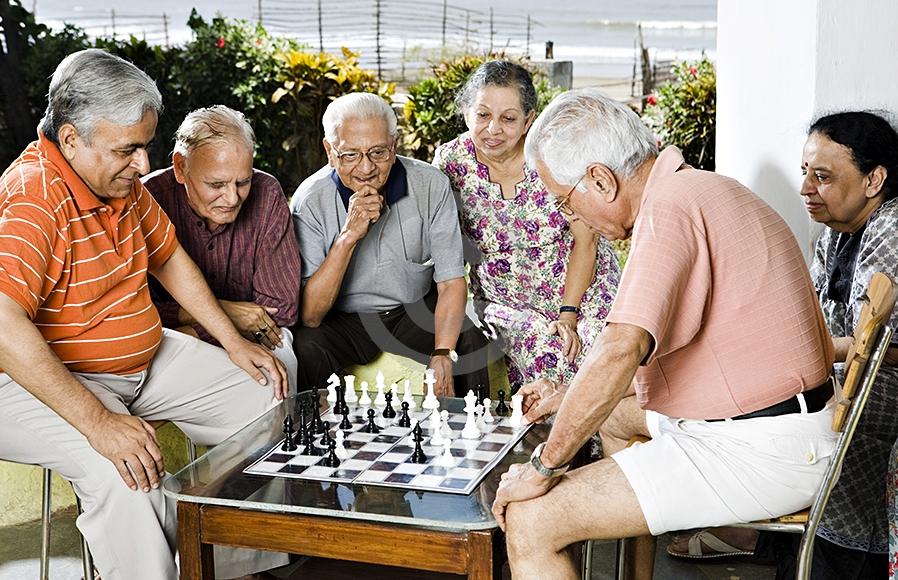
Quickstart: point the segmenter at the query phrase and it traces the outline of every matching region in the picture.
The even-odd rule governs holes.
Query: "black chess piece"
[[[392,392],[387,391],[385,394],[386,405],[382,413],[383,417],[386,418],[391,419],[396,417],[396,412],[392,405],[392,399],[393,397]]]
[[[341,384],[337,386],[336,392],[337,394],[337,399],[334,411],[335,414],[348,414],[349,410],[348,406],[345,400],[345,393],[346,389],[345,384]]]
[[[285,440],[281,447],[281,450],[291,452],[296,450],[297,446],[294,440],[294,428],[292,415],[288,414],[284,420],[284,427],[283,431],[285,436]]]
[[[336,442],[332,439],[330,439],[327,445],[328,450],[326,455],[322,463],[323,466],[334,468],[338,467],[341,463],[335,452]]]
[[[319,407],[320,403],[319,392],[317,387],[312,387],[311,402],[312,413],[311,422],[311,427],[310,432],[312,435],[321,433],[323,428]]]
[[[510,411],[505,401],[505,391],[500,389],[498,392],[498,403],[496,407],[496,414],[500,416],[508,416]]]
[[[320,446],[326,447],[328,443],[332,439],[329,432],[330,427],[329,422],[325,421],[323,424],[323,434],[319,442]]]
[[[398,427],[411,427],[411,421],[410,417],[408,413],[409,409],[409,405],[408,402],[401,402],[401,414],[397,423]]]
[[[423,435],[420,423],[415,425],[412,431],[412,434],[415,445],[414,450],[410,458],[410,462],[418,464],[422,464],[427,462],[427,457],[424,453],[421,443],[423,440]]]
[[[361,430],[367,433],[375,433],[375,434],[380,432],[380,427],[377,426],[375,422],[375,409],[368,409],[367,414],[368,423]]]
[[[342,419],[338,426],[338,428],[343,430],[348,431],[352,429],[352,423],[349,418],[349,410],[347,406],[342,413]]]
[[[308,430],[308,426],[306,416],[307,407],[306,403],[303,399],[300,403],[299,408],[300,417],[299,428],[295,437],[294,440],[297,446],[307,444],[309,439]]]

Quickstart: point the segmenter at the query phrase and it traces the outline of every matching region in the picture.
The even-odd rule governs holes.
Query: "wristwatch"
[[[450,360],[454,363],[458,361],[458,356],[457,352],[453,349],[447,348],[440,348],[432,350],[431,356],[448,356]]]
[[[542,452],[547,442],[544,442],[537,445],[532,454],[530,459],[530,463],[539,474],[545,477],[550,478],[558,477],[564,474],[570,467],[570,463],[567,463],[558,467],[552,468],[546,467],[542,462],[540,458]]]

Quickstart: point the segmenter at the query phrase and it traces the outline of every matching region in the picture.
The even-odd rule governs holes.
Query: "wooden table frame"
[[[289,513],[274,513],[180,501],[178,505],[178,539],[180,555],[180,579],[185,580],[214,580],[213,544],[293,553],[302,555],[463,575],[467,575],[470,580],[492,580],[499,577],[504,558],[504,546],[497,528],[465,532],[453,532],[419,528],[391,523]],[[499,550],[493,550],[498,542]]]

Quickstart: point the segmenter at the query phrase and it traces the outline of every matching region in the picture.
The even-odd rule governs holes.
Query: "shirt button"
[[[816,457],[814,452],[807,452],[806,457],[808,464],[812,464],[815,461]]]
[[[214,249],[214,243],[209,243],[208,248],[210,251]]]

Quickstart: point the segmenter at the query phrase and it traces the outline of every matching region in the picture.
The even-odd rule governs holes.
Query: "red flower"
[[[651,94],[646,97],[646,103],[651,106],[653,106],[657,104],[657,99],[655,95]]]
[[[696,67],[693,66],[689,68],[689,72],[691,76],[696,77],[697,77],[697,72],[698,72]]]
[[[226,44],[224,37],[219,37],[217,41],[216,42],[216,46],[219,50],[220,49],[224,48]]]

